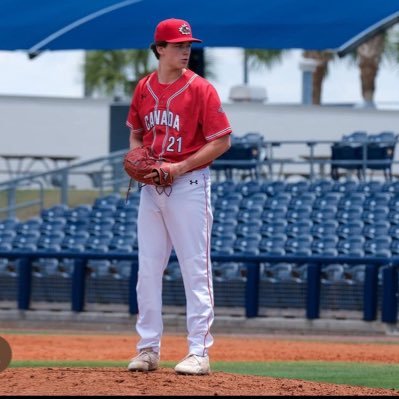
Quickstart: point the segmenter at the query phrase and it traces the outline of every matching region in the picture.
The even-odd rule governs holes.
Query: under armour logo
[[[190,180],[190,185],[194,184],[198,184],[198,180]]]

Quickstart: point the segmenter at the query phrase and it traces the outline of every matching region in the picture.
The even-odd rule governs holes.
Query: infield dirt
[[[398,391],[303,381],[290,379],[251,376],[214,372],[209,376],[178,376],[170,368],[162,368],[152,373],[132,373],[120,368],[52,367],[44,368],[9,368],[0,374],[0,395],[163,395],[167,396],[234,395],[310,395],[314,396],[347,395],[399,395]],[[220,336],[215,336],[215,343],[210,352],[211,361],[296,361],[307,360],[394,363],[399,363],[399,345],[388,345],[386,341],[397,341],[397,338],[378,339],[357,337],[331,338],[295,337],[278,339],[274,336]],[[63,335],[58,333],[45,335],[29,334],[1,334],[12,346],[14,360],[43,360],[64,361],[68,360],[85,361],[115,360],[127,362],[135,353],[135,346],[137,339],[136,335],[116,334],[103,335],[69,334]],[[164,336],[162,343],[162,360],[176,362],[185,356],[187,347],[185,335],[179,336]]]

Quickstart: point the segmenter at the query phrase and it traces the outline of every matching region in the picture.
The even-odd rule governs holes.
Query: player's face
[[[180,43],[169,43],[164,49],[164,61],[168,63],[171,67],[177,69],[186,68],[188,64],[190,56],[192,42],[182,42]]]

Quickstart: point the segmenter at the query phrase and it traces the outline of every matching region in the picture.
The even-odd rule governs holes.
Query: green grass
[[[399,390],[399,365],[393,364],[379,364],[335,362],[309,361],[302,361],[300,362],[212,362],[212,370],[238,374],[297,379],[338,384],[345,384],[356,386],[391,389]],[[16,368],[19,367],[118,367],[125,368],[128,363],[119,361],[12,361],[10,367]],[[161,362],[162,367],[174,367],[175,362]]]

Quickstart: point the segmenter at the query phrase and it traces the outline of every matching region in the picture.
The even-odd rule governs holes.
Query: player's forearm
[[[216,159],[230,148],[230,135],[227,135],[208,143],[203,147],[185,160],[173,165],[176,167],[177,171],[175,175],[181,175],[202,165],[204,165]]]
[[[139,147],[143,144],[142,137],[132,132],[131,131],[129,139],[130,149],[135,149],[133,148]]]

